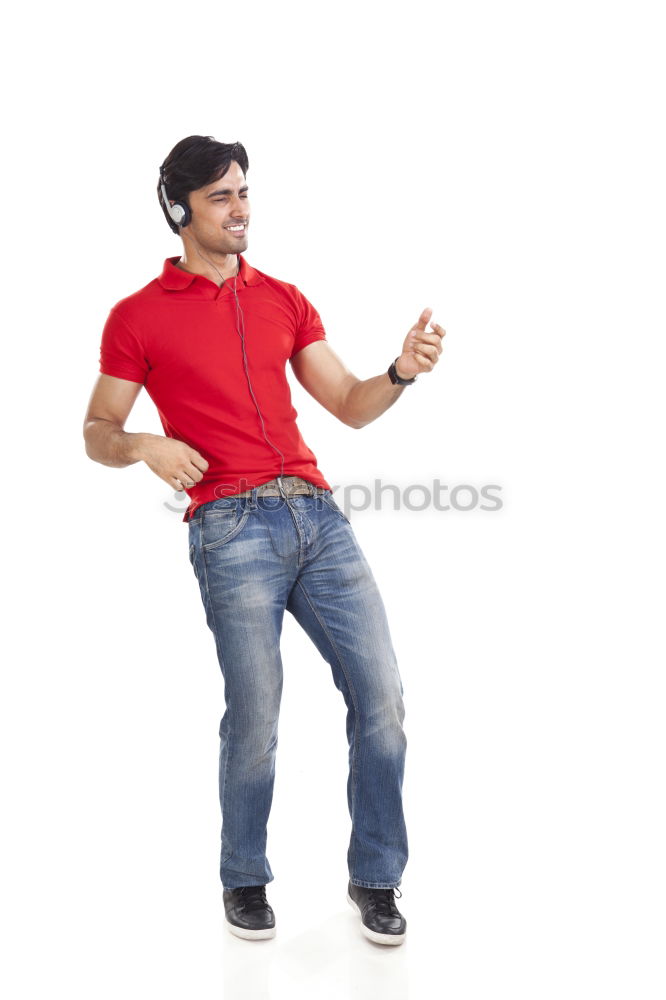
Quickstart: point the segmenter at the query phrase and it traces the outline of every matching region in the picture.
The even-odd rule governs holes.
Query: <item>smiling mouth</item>
[[[235,234],[238,235],[244,234],[248,226],[245,224],[241,224],[236,226],[230,226],[224,227],[226,230]]]

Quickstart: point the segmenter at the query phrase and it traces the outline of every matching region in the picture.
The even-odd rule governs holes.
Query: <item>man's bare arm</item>
[[[141,439],[147,436],[140,433],[128,433],[124,431],[124,425],[142,387],[140,383],[100,374],[90,399],[83,426],[86,454],[93,460],[112,467],[125,467],[140,460]]]
[[[124,467],[143,460],[152,471],[173,488],[180,490],[200,482],[209,466],[208,461],[196,449],[181,441],[148,433],[129,433],[124,431],[124,425],[141,388],[140,383],[101,374],[91,396],[83,427],[86,452],[91,459],[107,466]]]
[[[293,371],[301,384],[320,404],[345,424],[358,430],[373,421],[397,401],[405,387],[392,384],[387,372],[364,380],[358,379],[347,367],[326,341],[315,341],[298,352],[291,361]],[[442,351],[441,341],[446,332],[437,324],[430,324],[434,332],[426,332],[426,326],[433,310],[425,309],[405,340],[402,352],[395,363],[399,377],[410,378],[419,373],[432,371]]]
[[[142,459],[142,449],[145,445],[145,434],[126,432],[116,424],[101,418],[94,418],[87,423],[85,432],[86,452],[91,459],[105,465],[113,467],[124,467],[134,464]]]

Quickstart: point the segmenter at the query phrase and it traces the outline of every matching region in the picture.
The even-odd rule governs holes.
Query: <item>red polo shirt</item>
[[[266,441],[245,372],[242,341],[236,326],[236,300],[232,288],[234,280],[244,323],[245,349],[250,380],[269,441],[284,454],[284,475],[297,475],[327,489],[331,488],[317,467],[316,458],[299,433],[286,374],[286,362],[309,343],[327,338],[318,312],[296,287],[252,268],[240,254],[240,275],[226,280],[221,288],[204,276],[191,274],[175,266],[180,257],[167,258],[160,276],[113,306],[102,331],[99,371],[105,374],[143,384],[156,406],[166,436],[188,443],[210,463],[200,482],[186,491],[191,501],[182,520],[186,522],[197,507],[218,497],[236,494],[269,481],[281,472],[281,455]]]

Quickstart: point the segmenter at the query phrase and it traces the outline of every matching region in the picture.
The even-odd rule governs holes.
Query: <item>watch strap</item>
[[[399,376],[396,369],[396,363],[399,358],[396,358],[389,368],[387,373],[392,383],[399,385],[410,385],[414,383],[418,377],[414,376],[410,379],[404,379]]]

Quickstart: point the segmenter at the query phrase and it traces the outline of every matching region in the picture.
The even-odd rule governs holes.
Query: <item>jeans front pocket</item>
[[[203,551],[211,551],[225,544],[233,538],[241,531],[249,516],[250,508],[237,505],[216,509],[204,510],[201,521],[201,546]]]
[[[191,521],[189,527],[189,559],[197,582],[199,578],[197,563],[197,547],[199,527],[198,521]]]

